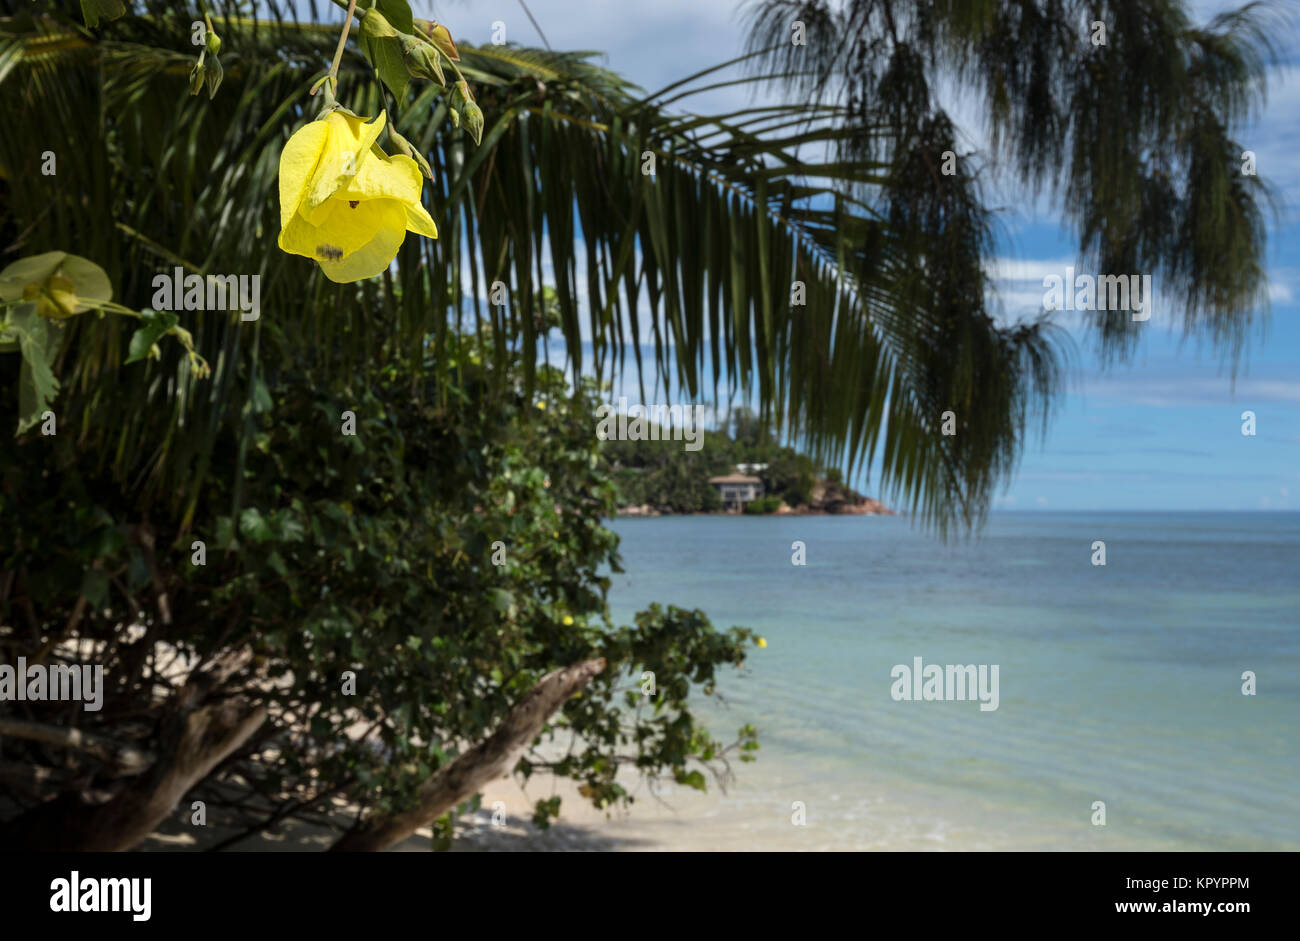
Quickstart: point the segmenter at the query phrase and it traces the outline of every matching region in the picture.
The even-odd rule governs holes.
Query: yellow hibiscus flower
[[[437,239],[436,225],[421,203],[422,177],[414,160],[404,155],[385,155],[375,143],[387,120],[383,111],[373,122],[337,109],[323,119],[306,124],[292,135],[281,154],[279,180],[282,227],[277,244],[286,252],[314,258],[329,279],[344,284],[379,275],[389,266],[409,231]]]

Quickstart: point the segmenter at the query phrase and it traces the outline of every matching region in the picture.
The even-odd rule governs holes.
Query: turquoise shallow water
[[[1300,849],[1300,514],[1022,514],[995,515],[977,542],[945,545],[896,517],[681,517],[617,520],[626,574],[615,576],[610,602],[621,624],[651,601],[702,608],[719,627],[744,624],[767,636],[769,648],[753,651],[746,672],[728,674],[719,688],[728,705],[702,709],[720,737],[751,720],[760,728],[760,761],[738,767],[738,784],[706,802],[686,794],[672,816],[691,846],[861,848]],[[982,713],[977,702],[896,702],[891,697],[891,668],[920,656],[926,664],[999,664],[999,709]],[[1259,695],[1243,697],[1241,674],[1255,671]],[[807,807],[808,827],[791,827],[793,801]],[[1091,565],[1093,541],[1106,541],[1107,566]],[[807,566],[790,564],[795,540],[806,543]],[[1092,803],[1106,803],[1106,827],[1092,826]]]

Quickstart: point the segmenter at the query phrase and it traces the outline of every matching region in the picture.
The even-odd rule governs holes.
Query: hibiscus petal
[[[406,228],[421,235],[437,239],[436,224],[420,202],[423,178],[415,161],[403,155],[380,157],[372,153],[366,160],[356,177],[351,181],[342,195],[345,199],[363,201],[380,198],[396,199],[406,206]]]
[[[381,111],[378,116],[369,122],[358,116],[335,111],[328,118],[339,132],[347,147],[355,151],[358,156],[370,149],[386,125],[386,111]]]
[[[422,204],[418,202],[414,204],[406,204],[406,229],[412,232],[432,238],[438,238],[437,228],[432,218]]]
[[[301,204],[310,181],[315,175],[329,135],[327,125],[322,122],[312,122],[305,125],[293,134],[282,151],[279,168],[279,188],[282,228],[287,225]]]
[[[328,200],[314,222],[300,213],[280,232],[279,243],[281,250],[315,259],[330,280],[348,282],[370,277],[382,272],[392,260],[405,237],[407,212],[397,200],[381,199],[352,203],[342,197]]]
[[[319,164],[309,186],[305,201],[307,209],[314,209],[335,195],[353,179],[370,156],[370,149],[386,123],[386,112],[382,112],[373,121],[366,123],[361,118],[336,111],[330,114],[323,123],[328,127],[329,137]]]
[[[349,199],[394,198],[406,203],[419,202],[423,179],[415,161],[403,155],[387,156],[381,158],[372,152],[366,157],[358,173],[348,184],[345,195]]]
[[[322,270],[329,279],[338,283],[348,283],[380,275],[392,262],[405,237],[405,230],[385,228],[379,231],[370,242],[339,260],[318,260]]]

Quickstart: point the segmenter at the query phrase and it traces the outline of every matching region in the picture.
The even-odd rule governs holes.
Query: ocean
[[[752,651],[744,671],[724,671],[719,704],[701,695],[697,704],[711,731],[727,742],[745,722],[759,728],[758,762],[734,765],[735,781],[704,796],[676,785],[640,790],[633,810],[600,823],[610,847],[663,849],[1298,850],[1300,840],[1300,513],[1024,513],[996,513],[975,541],[944,543],[900,517],[673,517],[615,520],[626,573],[615,575],[609,601],[619,624],[653,601],[704,610],[719,628],[742,624],[761,632],[769,645]],[[998,666],[998,708],[981,710],[979,701],[896,701],[892,670],[920,658],[924,664]],[[807,565],[792,565],[795,541],[804,543]],[[1256,695],[1242,695],[1245,672],[1254,672]],[[1094,565],[1096,541],[1105,542],[1106,565]]]

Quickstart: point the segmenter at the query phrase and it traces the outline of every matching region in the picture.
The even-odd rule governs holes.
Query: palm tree
[[[175,496],[204,459],[204,445],[259,380],[264,330],[291,349],[346,340],[361,364],[394,355],[420,382],[423,337],[440,344],[470,306],[491,322],[495,356],[516,339],[530,364],[544,338],[529,315],[544,278],[555,280],[565,351],[573,368],[610,376],[628,365],[696,397],[719,384],[755,394],[763,415],[828,461],[869,464],[879,451],[881,485],[937,526],[977,523],[1018,457],[1030,415],[1045,417],[1058,385],[1062,351],[1048,322],[999,326],[986,308],[990,221],[973,169],[939,177],[933,167],[957,134],[931,92],[945,54],[989,96],[997,142],[1029,184],[1054,182],[1101,271],[1159,270],[1187,302],[1187,324],[1235,356],[1263,287],[1258,179],[1235,173],[1239,148],[1224,136],[1260,91],[1265,32],[1253,9],[1194,30],[1177,4],[1115,4],[1108,47],[1091,46],[1077,34],[1083,4],[852,2],[839,14],[826,4],[770,0],[754,13],[746,84],[777,83],[791,102],[707,117],[676,111],[713,69],[647,97],[581,55],[492,46],[465,51],[463,72],[478,89],[489,120],[480,148],[451,128],[441,88],[417,85],[396,103],[351,48],[341,70],[349,105],[365,114],[386,107],[435,169],[432,208],[444,237],[436,242],[407,241],[395,272],[352,289],[336,287],[273,247],[277,155],[292,128],[312,115],[308,88],[334,42],[333,30],[273,8],[271,20],[248,20],[230,3],[216,22],[225,40],[226,84],[213,102],[185,95],[190,19],[149,1],[145,17],[114,22],[97,38],[25,12],[6,19],[0,121],[26,130],[0,145],[11,180],[34,179],[34,154],[52,148],[67,186],[9,186],[10,254],[74,244],[106,268],[124,296],[147,305],[143,273],[174,263],[196,272],[257,271],[268,317],[252,329],[201,315],[196,336],[218,371],[210,386],[195,386],[179,361],[177,382],[160,386],[116,371],[121,339],[108,326],[81,325],[77,383],[133,416],[111,432],[122,479],[148,480]],[[1122,354],[1134,336],[1133,323],[1111,311],[1096,323],[1106,351]],[[172,419],[184,414],[196,444],[175,455]],[[482,308],[492,282],[508,284],[510,303]],[[807,20],[807,47],[784,41],[797,17]],[[940,414],[953,409],[962,433],[939,435]],[[806,304],[790,304],[793,282],[804,283]],[[643,174],[643,154],[656,156],[655,175]],[[654,353],[643,363],[639,339],[649,336]],[[166,414],[145,448],[146,424]]]

